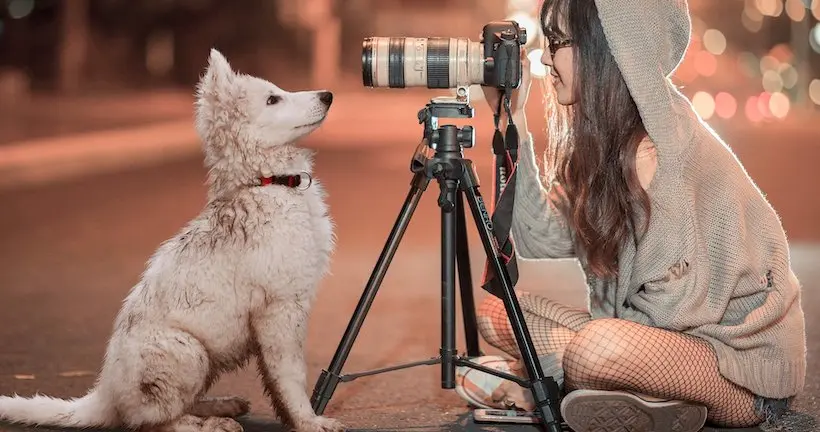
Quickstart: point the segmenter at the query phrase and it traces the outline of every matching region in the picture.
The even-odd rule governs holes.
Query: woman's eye
[[[269,96],[267,100],[267,105],[273,105],[277,103],[281,100],[281,97],[273,95],[271,96]]]

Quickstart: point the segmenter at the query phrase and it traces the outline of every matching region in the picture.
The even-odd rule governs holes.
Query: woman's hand
[[[524,109],[529,93],[531,85],[531,81],[530,62],[523,47],[521,49],[521,60],[522,76],[520,84],[518,88],[513,90],[510,103],[511,115],[516,116],[524,113]],[[504,92],[495,87],[487,86],[482,86],[482,90],[492,112],[495,113],[498,106],[499,100]],[[507,115],[502,107],[502,117]]]
[[[494,402],[499,402],[511,408],[515,408],[526,411],[533,411],[535,406],[531,391],[523,388],[515,382],[506,380],[492,393],[491,397]],[[511,373],[520,377],[527,378],[522,361],[519,360],[511,365]]]

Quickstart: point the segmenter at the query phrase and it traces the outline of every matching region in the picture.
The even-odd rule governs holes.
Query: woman
[[[530,84],[528,74],[513,101],[513,119],[522,133],[512,233],[518,255],[523,259],[578,258],[589,286],[588,310],[576,310],[527,293],[518,294],[545,373],[556,377],[563,386],[562,416],[575,431],[606,430],[602,424],[618,424],[633,430],[697,431],[707,421],[720,427],[747,427],[775,417],[804,386],[806,349],[799,283],[790,268],[788,244],[778,217],[726,145],[704,123],[668,79],[683,58],[690,36],[690,21],[685,0],[546,0],[541,15],[546,42],[543,63],[550,69],[554,86],[547,96],[550,140],[546,160],[546,191],[541,182],[523,110]],[[510,382],[471,369],[459,368],[459,393],[476,406],[532,408],[529,392]],[[479,329],[487,342],[518,359],[518,349],[501,300],[490,296],[479,308]],[[487,356],[476,361],[522,374],[520,363]],[[491,107],[499,100],[494,89],[484,89]]]

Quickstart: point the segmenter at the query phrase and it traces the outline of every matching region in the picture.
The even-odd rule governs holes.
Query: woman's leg
[[[518,297],[528,329],[532,338],[536,353],[540,356],[555,354],[560,361],[566,346],[591,318],[588,312],[566,306],[543,297],[522,292]],[[480,305],[477,312],[478,329],[483,338],[491,345],[503,351],[516,359],[520,358],[518,347],[507,313],[502,300],[493,296],[489,296]]]
[[[563,381],[563,372],[561,362],[565,347],[590,318],[589,314],[585,311],[568,307],[545,298],[525,293],[518,293],[518,298],[542,368],[546,375],[551,376],[561,385]],[[524,366],[520,361],[520,353],[502,300],[492,296],[486,298],[480,305],[477,311],[478,328],[483,338],[491,345],[503,351],[514,359],[506,361],[495,356],[487,356],[474,360],[479,363],[526,378]],[[519,408],[529,410],[533,408],[531,393],[515,383],[462,367],[457,369],[458,384],[457,389],[462,396],[473,404],[484,406],[502,407],[506,404],[513,403]]]
[[[708,342],[696,337],[676,332],[654,328],[619,319],[601,319],[589,322],[567,346],[563,359],[566,387],[574,389],[612,390],[626,390],[660,398],[698,403],[708,407],[708,421],[724,427],[747,427],[760,424],[764,419],[755,412],[755,395],[721,376],[718,367],[717,358]]]

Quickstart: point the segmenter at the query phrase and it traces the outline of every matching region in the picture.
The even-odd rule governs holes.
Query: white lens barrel
[[[449,38],[373,37],[364,40],[362,60],[364,86],[373,87],[403,88],[407,87],[452,88],[484,83],[484,64],[481,45],[466,38]]]

